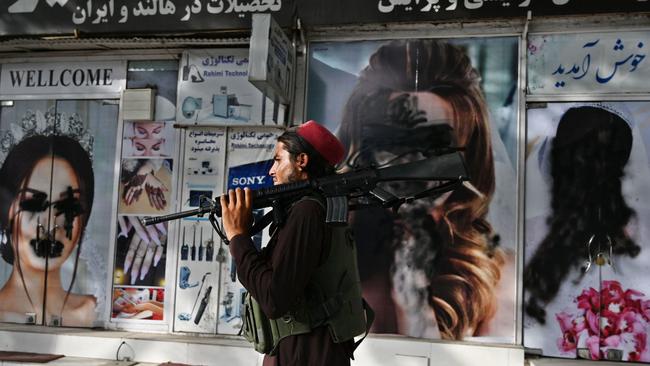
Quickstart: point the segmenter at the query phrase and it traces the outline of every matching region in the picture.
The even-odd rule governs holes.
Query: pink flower
[[[558,349],[565,353],[574,353],[577,347],[588,347],[591,359],[601,359],[609,349],[616,349],[623,352],[623,360],[634,361],[650,361],[650,350],[647,333],[650,329],[650,300],[645,300],[642,292],[632,289],[624,289],[618,281],[603,281],[601,292],[591,288],[584,289],[575,299],[576,306],[575,313],[566,310],[555,315],[563,335],[557,339]]]
[[[596,360],[600,359],[600,340],[599,336],[595,335],[591,335],[586,341],[588,349],[589,349],[591,358],[592,360]]]
[[[584,290],[577,298],[578,308],[586,310],[591,310],[595,312],[598,312],[600,308],[600,295],[598,291],[592,288],[587,289],[589,290]]]

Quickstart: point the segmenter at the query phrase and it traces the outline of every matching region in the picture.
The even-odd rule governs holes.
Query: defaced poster
[[[650,102],[592,102],[588,103],[544,103],[528,110],[526,162],[525,260],[523,277],[524,301],[524,346],[539,349],[547,356],[641,362],[650,362],[649,332],[650,328],[650,283],[646,275],[650,269],[650,251],[647,245],[650,229],[648,222],[650,181]]]
[[[100,196],[113,197],[114,167],[116,134],[118,123],[118,104],[107,100],[29,100],[14,102],[14,106],[3,106],[0,118],[0,248],[3,260],[0,269],[0,321],[38,324],[88,327],[102,325],[107,315],[106,284],[111,228],[105,219],[111,217],[111,200]]]
[[[437,141],[452,141],[451,146],[462,146],[473,189],[461,188],[437,198],[421,199],[403,205],[397,213],[380,208],[356,211],[350,215],[349,222],[355,233],[363,295],[377,314],[371,332],[401,334],[415,337],[514,343],[516,333],[516,224],[517,80],[518,40],[513,37],[494,38],[414,39],[346,42],[314,42],[310,44],[306,118],[316,120],[337,134],[348,150],[342,169],[349,170],[371,166],[383,166],[420,159],[446,147],[436,145]],[[388,183],[383,189],[402,197],[429,188],[413,182]],[[438,135],[443,123],[453,128],[449,136]]]

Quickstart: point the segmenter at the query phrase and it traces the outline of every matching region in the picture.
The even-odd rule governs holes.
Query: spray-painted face
[[[19,255],[21,266],[44,269],[45,257],[50,257],[48,266],[50,270],[59,267],[68,257],[79,239],[82,227],[81,216],[84,211],[80,200],[81,196],[78,177],[68,162],[59,158],[44,157],[36,164],[32,173],[23,183],[21,191],[11,209],[13,219],[12,242]]]

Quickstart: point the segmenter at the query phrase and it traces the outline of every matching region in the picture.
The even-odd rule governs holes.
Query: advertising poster
[[[245,125],[253,125],[274,124],[273,107],[273,103],[248,81],[248,49],[189,50],[184,52],[180,62],[177,122],[184,124]]]
[[[140,224],[143,217],[135,216],[118,215],[116,259],[114,273],[114,285],[131,285],[165,287],[165,272],[167,240],[167,222],[146,226]]]
[[[228,133],[227,188],[231,189],[248,187],[252,189],[257,189],[272,186],[273,182],[268,173],[271,166],[275,144],[278,136],[282,133],[282,129],[272,128],[229,128]],[[221,268],[219,319],[217,334],[238,334],[243,323],[241,316],[243,308],[246,291],[237,278],[235,262],[227,249],[222,253],[226,256]],[[268,230],[264,230],[253,237],[253,242],[259,251],[269,241]],[[264,209],[253,210],[254,219],[260,219],[265,213]]]
[[[650,282],[646,274],[650,269],[650,250],[646,247],[649,234],[650,192],[650,102],[593,102],[589,103],[540,103],[528,108],[526,164],[525,258],[524,277],[524,345],[529,348],[540,349],[544,355],[561,357],[643,362],[650,362],[649,329]]]
[[[179,251],[179,257],[175,261],[178,265],[177,270],[174,327],[174,331],[212,333],[216,331],[219,293],[219,267],[225,260],[226,247],[215,233],[206,216],[201,217],[191,216],[181,220]],[[188,128],[185,132],[185,147],[183,158],[182,210],[190,210],[198,208],[204,200],[211,200],[223,192],[224,171],[226,152],[226,129],[221,127],[212,128]]]
[[[154,88],[154,120],[127,120],[123,121],[122,144],[114,265],[111,321],[118,322],[145,321],[164,322],[165,295],[167,266],[168,249],[172,243],[167,236],[171,221],[148,226],[141,224],[144,217],[168,214],[174,206],[173,178],[177,148],[176,142],[178,134],[174,129],[175,107],[178,67],[177,62],[170,60],[129,61],[127,79],[127,88]]]
[[[146,320],[163,320],[164,312],[164,289],[160,288],[122,287],[115,286],[113,290],[112,304],[112,313],[111,317],[115,319]]]
[[[123,157],[133,158],[144,157],[171,157],[174,152],[175,133],[171,123],[167,123],[160,121],[126,121],[124,126],[123,139]]]
[[[129,214],[152,215],[165,214],[170,211],[172,193],[173,159],[145,159],[127,158],[122,160],[121,168],[119,194],[120,198],[118,209],[121,214]]]
[[[397,213],[379,208],[352,212],[348,222],[354,230],[364,297],[375,311],[376,318],[371,331],[377,333],[400,334],[414,337],[513,343],[516,335],[516,204],[517,98],[516,94],[518,42],[513,36],[492,38],[420,39],[311,43],[309,54],[307,118],[316,120],[338,135],[348,150],[342,168],[347,171],[370,166],[384,166],[425,158],[448,146],[462,147],[473,188],[463,187],[437,198],[423,198],[401,206]],[[401,197],[432,187],[412,182],[382,184],[384,189]]]
[[[109,272],[106,260],[109,254],[111,228],[105,219],[111,217],[111,201],[103,198],[113,196],[116,133],[118,124],[118,102],[109,100],[31,100],[14,102],[13,106],[2,106],[0,118],[0,249],[3,261],[0,270],[0,321],[81,327],[101,326],[108,315],[106,279]]]

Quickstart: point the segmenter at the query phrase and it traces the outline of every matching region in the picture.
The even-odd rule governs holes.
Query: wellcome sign
[[[69,62],[4,64],[0,76],[0,94],[5,95],[67,93],[87,93],[91,94],[108,93],[118,93],[124,88],[125,80],[125,65],[123,61],[109,62],[90,61],[73,63]]]

